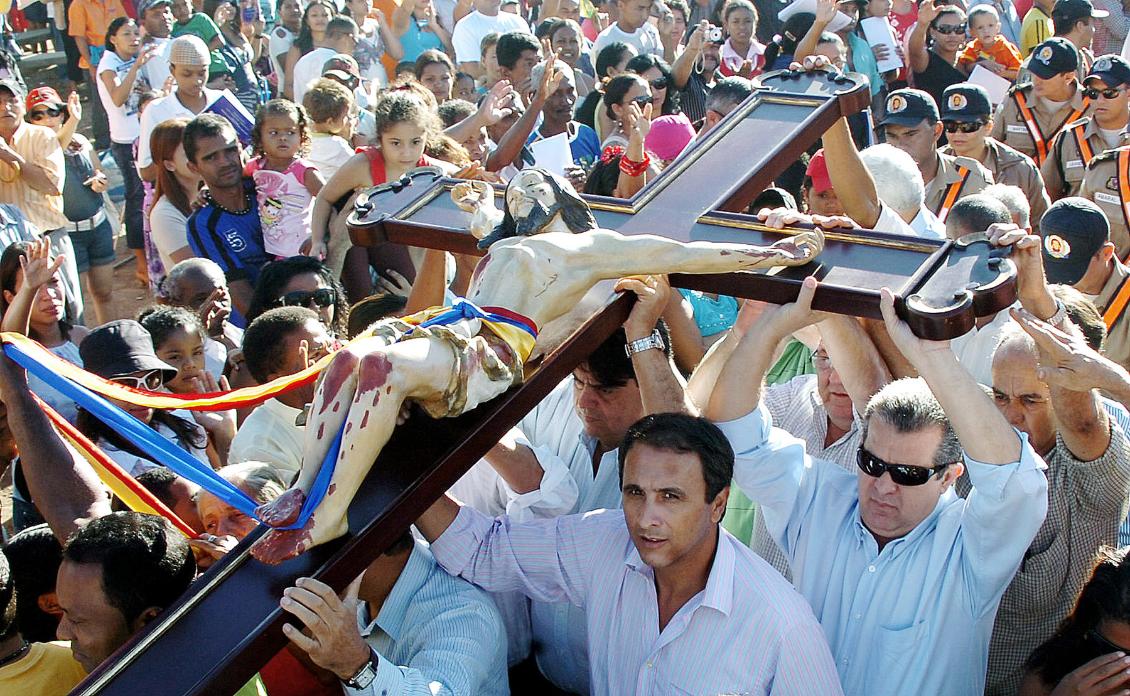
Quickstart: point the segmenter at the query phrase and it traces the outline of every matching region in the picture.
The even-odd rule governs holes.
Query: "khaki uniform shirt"
[[[1030,157],[992,138],[987,138],[985,142],[988,151],[982,165],[991,172],[995,183],[1016,186],[1024,192],[1030,207],[1030,217],[1033,228],[1038,228],[1039,221],[1050,204],[1041,172]],[[948,145],[941,149],[942,154],[954,155],[952,147]]]
[[[1078,195],[1080,190],[1089,160],[1109,149],[1093,117],[1087,116],[1068,124],[1057,135],[1049,149],[1049,155],[1040,169],[1049,194],[1053,200]],[[1090,158],[1084,156],[1080,149],[1076,129],[1082,129],[1082,137],[1091,149]],[[1118,146],[1130,144],[1130,133],[1123,132]]]
[[[934,178],[926,184],[924,204],[930,211],[937,215],[941,209],[950,185],[961,182],[962,176],[958,166],[969,169],[969,175],[953,202],[963,196],[980,192],[994,181],[992,173],[980,163],[970,158],[943,154],[938,152],[938,169]]]
[[[1130,228],[1123,212],[1119,190],[1118,161],[1118,153],[1127,148],[1117,148],[1096,156],[1088,166],[1079,192],[1080,196],[1092,201],[1102,210],[1110,224],[1110,241],[1115,245],[1118,258],[1125,261],[1130,254]]]
[[[1108,325],[1108,330],[1103,352],[1107,357],[1130,369],[1130,321],[1127,317],[1130,305],[1127,305]],[[1126,280],[1130,275],[1130,269],[1116,259],[1113,270],[1099,294],[1095,303],[1100,313],[1106,318],[1105,314]]]
[[[1084,99],[1081,89],[1077,89],[1072,99],[1062,108],[1053,112],[1047,110],[1043,100],[1034,97],[1032,84],[1021,84],[1009,90],[1009,95],[1002,104],[995,117],[991,135],[995,139],[1033,158],[1038,165],[1042,164],[1037,154],[1037,149],[1017,103],[1016,93],[1022,93],[1040,131],[1048,148],[1059,129],[1065,125],[1072,113],[1077,110],[1081,111],[1081,115],[1090,115],[1091,109],[1089,101]]]

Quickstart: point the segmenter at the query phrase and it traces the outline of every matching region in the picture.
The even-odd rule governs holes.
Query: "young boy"
[[[202,39],[211,51],[216,51],[222,46],[224,41],[219,28],[213,20],[206,14],[195,11],[190,0],[173,0],[171,10],[175,21],[170,35],[175,38],[187,34],[195,35]]]
[[[1001,35],[1001,22],[997,11],[992,5],[978,5],[970,10],[968,17],[969,31],[974,40],[968,44],[958,59],[959,65],[967,75],[979,64],[1003,78],[1014,81],[1017,77],[1021,63],[1021,58],[1018,48]]]
[[[312,123],[310,153],[308,157],[327,180],[355,153],[351,146],[354,100],[352,92],[346,87],[330,78],[321,78],[312,84],[304,96],[302,104]]]

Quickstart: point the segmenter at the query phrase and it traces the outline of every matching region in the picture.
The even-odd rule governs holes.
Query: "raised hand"
[[[542,78],[539,84],[535,98],[538,103],[544,104],[552,94],[556,92],[564,78],[564,74],[563,69],[571,69],[566,66],[564,68],[560,67],[556,59],[556,53],[550,52],[548,56],[546,69],[543,72]]]
[[[227,295],[225,288],[216,288],[209,296],[197,311],[197,313],[209,336],[215,337],[223,334],[224,324],[231,311],[226,301]]]
[[[377,282],[377,289],[392,295],[398,296],[407,299],[411,293],[412,285],[403,275],[392,269],[386,269],[385,275],[378,275]]]
[[[646,275],[648,276],[630,276],[619,279],[613,289],[617,292],[633,292],[637,299],[624,325],[625,330],[630,340],[649,335],[653,330],[671,298],[671,289],[666,276]]]
[[[1126,694],[1125,688],[1130,685],[1130,658],[1120,652],[1114,652],[1092,659],[1063,678],[1049,696],[1106,696],[1110,694]]]
[[[514,88],[508,80],[499,80],[483,99],[476,114],[481,124],[485,126],[494,125],[511,114],[513,110],[510,106],[516,95]]]
[[[823,232],[818,228],[797,234],[792,237],[775,242],[770,248],[776,253],[779,265],[793,266],[806,264],[814,258],[822,251],[825,241]]]
[[[918,14],[918,23],[927,25],[931,24],[938,15],[941,8],[944,7],[944,4],[935,4],[935,0],[925,0],[919,5]]]
[[[653,104],[649,103],[641,109],[637,103],[633,102],[628,104],[625,114],[624,130],[629,136],[630,142],[643,143],[650,131],[653,109]]]
[[[918,338],[912,331],[907,323],[898,317],[894,304],[894,295],[889,288],[883,287],[881,291],[880,307],[885,325],[889,335],[898,350],[913,364],[917,366],[916,359],[931,353],[944,351],[949,352],[949,341],[930,341]]]
[[[835,18],[838,12],[838,5],[837,0],[817,0],[816,7],[816,23],[825,26],[831,23]],[[919,10],[919,15],[921,18],[921,10]]]
[[[50,241],[44,238],[31,243],[25,256],[19,256],[21,270],[23,274],[23,284],[20,290],[34,292],[52,280],[65,259],[65,255],[60,254],[52,260],[50,256]]]
[[[703,49],[705,44],[706,34],[709,28],[709,22],[703,19],[692,31],[688,38],[686,48],[694,54],[700,53]]]
[[[67,104],[67,108],[70,118],[77,120],[81,120],[82,112],[81,102],[79,93],[75,91],[68,96]]]
[[[1073,391],[1085,391],[1092,388],[1098,388],[1113,392],[1120,386],[1126,385],[1130,378],[1125,369],[1091,348],[1075,326],[1066,321],[1062,330],[1038,319],[1027,311],[1013,309],[1010,314],[1033,339],[1037,345],[1039,365],[1037,369],[1037,376],[1041,381]]]
[[[283,632],[297,647],[305,652],[315,664],[333,673],[343,680],[351,679],[370,658],[370,648],[361,636],[357,623],[358,594],[360,585],[360,578],[349,586],[344,596],[340,598],[329,586],[314,579],[304,577],[297,580],[294,587],[287,588],[280,603],[281,608],[298,618],[305,627],[305,632],[290,624],[284,624]]]

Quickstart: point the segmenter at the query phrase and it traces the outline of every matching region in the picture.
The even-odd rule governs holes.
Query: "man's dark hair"
[[[405,297],[387,292],[380,292],[365,298],[352,306],[350,310],[347,334],[350,339],[354,338],[376,322],[387,317],[398,315],[405,307],[407,301]]]
[[[203,138],[222,136],[226,133],[236,134],[231,123],[225,117],[213,114],[201,114],[192,119],[185,127],[183,135],[183,146],[187,160],[195,163],[196,159],[198,141]]]
[[[569,230],[574,233],[586,232],[597,228],[595,219],[586,202],[570,187],[563,187],[557,177],[545,172],[545,178],[559,203],[559,210],[541,209],[546,224],[559,211],[563,221]],[[523,226],[514,218],[507,205],[502,222],[492,232],[477,243],[480,249],[487,249],[496,241],[517,236],[528,236],[541,230],[540,225],[531,230],[519,229]],[[539,211],[535,210],[531,216]]]
[[[654,448],[683,453],[697,454],[700,460],[706,487],[705,502],[710,503],[729,485],[733,476],[734,452],[728,440],[718,427],[706,419],[679,413],[663,413],[645,416],[629,428],[619,447],[619,480],[622,487],[625,458],[636,444],[645,444]]]
[[[632,362],[624,350],[627,340],[624,329],[620,327],[594,350],[582,364],[600,386],[607,388],[616,388],[624,386],[631,380],[635,380],[636,376]],[[667,325],[661,319],[657,326],[664,341],[664,353],[670,360],[671,354],[671,343]]]
[[[136,481],[153,494],[156,498],[170,509],[174,508],[177,502],[171,490],[174,483],[178,480],[178,476],[171,470],[163,466],[159,466],[144,471],[136,476]]]
[[[351,34],[356,35],[359,31],[358,25],[354,19],[344,14],[337,14],[326,24],[325,35],[327,39],[334,37]]]
[[[747,79],[737,76],[731,76],[717,81],[706,98],[705,108],[725,115],[752,94],[752,83]]]
[[[982,194],[971,194],[963,197],[953,205],[946,220],[948,228],[970,232],[979,232],[987,230],[994,223],[1012,223],[1011,215],[1003,203],[994,197]]]
[[[540,52],[540,45],[535,37],[526,32],[509,32],[500,35],[496,48],[496,56],[499,66],[509,69],[513,69],[524,51],[531,50],[535,52]]]
[[[39,607],[39,596],[54,592],[58,570],[62,560],[62,547],[47,525],[41,524],[27,528],[12,536],[4,547],[1,555],[7,557],[16,594],[16,622],[23,638],[33,642],[46,642],[55,640],[59,620]]]
[[[467,101],[460,99],[451,99],[438,106],[437,113],[444,128],[449,128],[464,120],[474,114],[476,110],[476,106]]]
[[[268,310],[253,320],[244,333],[242,347],[247,367],[251,375],[260,383],[269,382],[269,375],[281,368],[285,360],[287,347],[286,342],[287,337],[301,329],[311,320],[318,322],[320,317],[312,310],[305,307],[283,307]]]
[[[624,55],[632,49],[628,44],[618,41],[614,41],[605,45],[596,56],[595,69],[597,80],[604,80],[608,78],[608,70],[614,68],[624,61]]]
[[[113,513],[94,520],[74,533],[63,550],[63,560],[78,564],[96,564],[102,567],[102,589],[112,607],[119,609],[128,625],[149,608],[164,609],[177,600],[190,585],[196,573],[194,557],[184,536],[162,517],[127,511]]]
[[[1056,2],[1051,15],[1054,31],[1054,36],[1063,37],[1072,32],[1078,22],[1091,23],[1093,19],[1089,12],[1081,12],[1081,6],[1073,3],[1062,3]]]
[[[8,559],[4,554],[0,552],[0,640],[5,640],[11,637],[18,631],[17,616],[17,602],[14,578],[10,570]]]

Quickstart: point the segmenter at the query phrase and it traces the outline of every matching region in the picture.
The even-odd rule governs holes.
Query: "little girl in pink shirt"
[[[257,157],[246,165],[245,174],[255,181],[265,252],[281,258],[299,255],[301,246],[310,238],[311,216],[314,198],[324,185],[324,180],[314,165],[303,157],[309,149],[308,119],[303,108],[285,99],[274,99],[262,106],[258,111],[252,137],[252,146]]]

